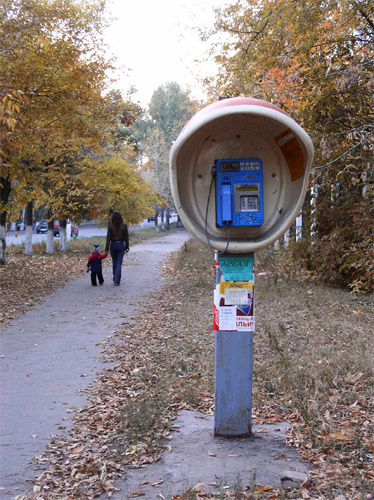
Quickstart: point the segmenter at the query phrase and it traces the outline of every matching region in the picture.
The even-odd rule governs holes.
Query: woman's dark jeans
[[[111,241],[110,251],[112,259],[113,271],[113,279],[115,284],[119,284],[121,280],[121,271],[122,261],[124,256],[125,250],[125,246],[123,241]]]

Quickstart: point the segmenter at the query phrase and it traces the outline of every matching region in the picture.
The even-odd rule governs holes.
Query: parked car
[[[76,224],[72,223],[71,224],[71,233],[70,235],[71,237],[78,236],[79,232],[78,226]],[[54,222],[54,226],[53,230],[54,236],[59,236],[60,234],[60,226],[59,221],[55,220]]]
[[[60,226],[59,221],[55,220],[53,226],[53,235],[55,236],[59,236]]]
[[[147,221],[150,222],[154,222],[155,220],[155,216],[151,216],[147,218]]]
[[[37,222],[36,223],[35,228],[36,226],[36,231],[38,234],[41,233],[47,233],[48,229],[48,220],[46,219],[44,219]]]
[[[75,237],[74,236],[78,237],[79,232],[78,227],[78,225],[71,223],[71,237]]]

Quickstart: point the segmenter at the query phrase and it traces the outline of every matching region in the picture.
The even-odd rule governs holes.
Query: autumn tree
[[[101,2],[92,2],[88,5],[74,0],[52,2],[48,1],[4,0],[1,4],[1,30],[2,50],[0,55],[3,72],[1,91],[11,95],[18,94],[26,97],[10,132],[2,143],[1,184],[10,184],[11,188],[24,193],[26,203],[35,198],[43,189],[45,167],[52,164],[66,146],[77,150],[93,142],[100,131],[97,126],[101,113],[101,93],[104,87],[104,73],[108,66],[97,47],[101,39],[103,9]],[[7,200],[3,199],[2,213],[6,213]],[[7,121],[4,126],[10,127]]]
[[[92,171],[92,166],[87,165],[87,169],[94,175],[86,175],[87,183],[87,190],[92,196],[86,215],[89,217],[94,215],[103,219],[107,217],[111,210],[119,210],[127,223],[131,224],[137,223],[152,211],[154,205],[159,199],[155,191],[151,185],[145,182],[141,175],[140,169],[120,153],[116,153],[107,156],[103,155],[95,164]]]
[[[104,25],[104,2],[96,0],[89,3],[78,0],[37,1],[33,0],[6,0],[1,3],[1,16],[0,35],[3,42],[0,54],[3,73],[0,83],[0,95],[2,99],[0,122],[2,129],[0,174],[2,229],[4,235],[10,192],[20,206],[29,206],[33,200],[36,207],[42,206],[47,210],[51,225],[47,244],[49,252],[53,251],[52,223],[54,217],[64,220],[69,216],[79,221],[94,196],[92,178],[95,174],[94,169],[103,166],[103,157],[108,158],[114,151],[117,156],[122,145],[132,143],[132,148],[136,147],[136,142],[129,135],[129,130],[137,115],[136,106],[124,101],[118,92],[107,92],[106,72],[111,66],[105,55],[102,32]],[[129,181],[123,177],[122,184]]]
[[[354,282],[370,289],[374,282],[374,270],[371,265],[373,248],[373,172],[372,156],[374,120],[372,111],[374,83],[373,66],[374,42],[374,6],[367,0],[330,0],[325,2],[281,0],[249,0],[231,5],[217,13],[215,26],[211,33],[205,33],[206,40],[215,33],[223,35],[223,42],[212,49],[220,68],[218,77],[206,81],[214,93],[224,96],[248,95],[272,101],[291,114],[308,132],[312,138],[316,151],[312,183],[318,196],[315,201],[312,239],[305,249],[305,258],[321,276],[332,281],[346,284]]]
[[[111,131],[112,137],[111,146],[118,151],[124,146],[136,153],[140,153],[142,149],[142,143],[147,125],[144,119],[144,110],[135,100],[135,91],[131,87],[125,97],[125,99],[119,91],[112,91],[107,95],[111,102],[110,107],[111,116],[110,121],[112,127]],[[133,160],[137,161],[137,156],[135,155]]]

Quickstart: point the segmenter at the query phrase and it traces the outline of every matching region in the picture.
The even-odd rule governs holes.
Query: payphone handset
[[[234,227],[261,226],[264,221],[263,182],[262,160],[258,158],[243,158],[241,159],[220,159],[215,161],[216,175],[216,194],[217,226],[222,227]]]

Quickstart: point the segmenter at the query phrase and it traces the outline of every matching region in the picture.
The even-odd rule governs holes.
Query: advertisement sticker
[[[253,255],[242,255],[238,254],[236,257],[231,255],[227,256],[220,256],[219,260],[219,264],[222,272],[224,276],[224,281],[253,281],[253,267],[254,259]]]

